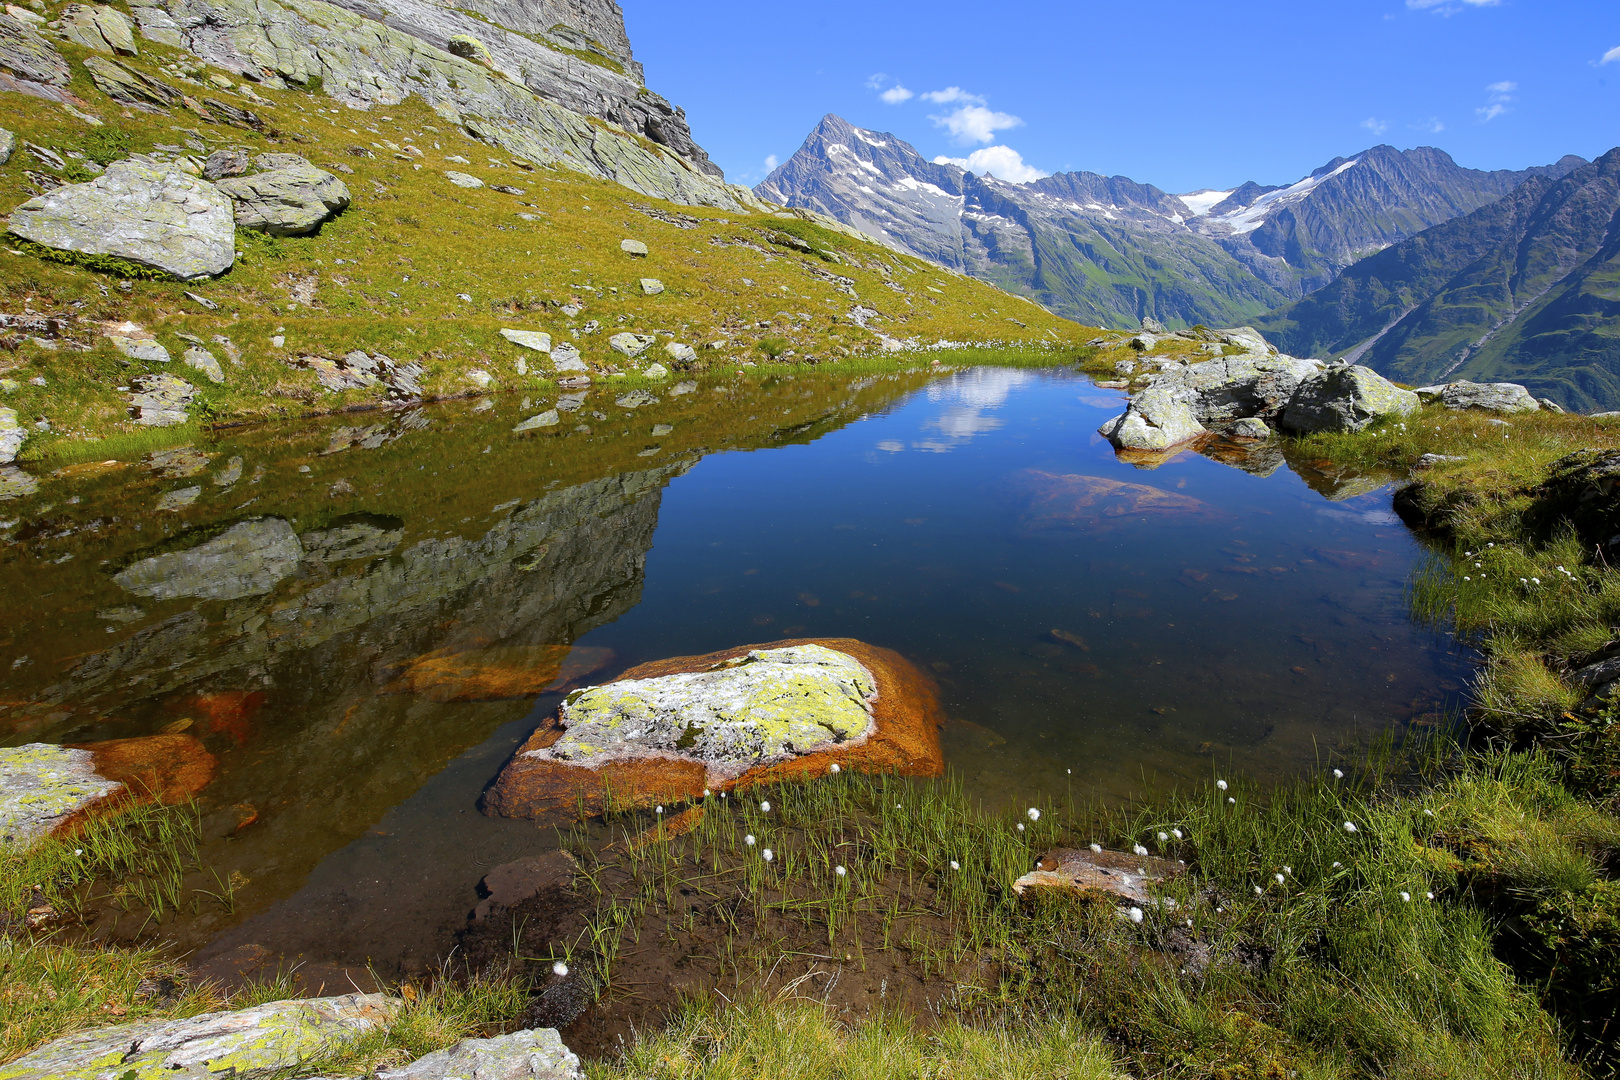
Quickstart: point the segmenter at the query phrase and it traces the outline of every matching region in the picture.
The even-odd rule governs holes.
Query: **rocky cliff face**
[[[1571,408],[1620,408],[1620,305],[1613,290],[1620,273],[1620,156],[1618,148],[1560,178],[1544,175],[1531,178],[1503,199],[1421,233],[1352,266],[1330,286],[1264,319],[1259,325],[1281,347],[1289,351],[1350,357],[1400,380],[1422,385],[1454,377],[1485,382],[1511,380]]]
[[[894,135],[862,130],[835,116],[827,116],[795,155],[755,189],[764,198],[829,214],[899,247],[1042,301],[1053,310],[1085,322],[1119,326],[1149,316],[1174,324],[1241,322],[1324,284],[1357,259],[1428,227],[1489,203],[1534,174],[1560,175],[1581,163],[1574,157],[1540,170],[1488,173],[1460,168],[1441,151],[1426,148],[1405,152],[1379,146],[1351,159],[1337,159],[1295,184],[1279,189],[1248,183],[1237,189],[1177,195],[1125,178],[1077,171],[1017,185],[926,160]]]
[[[484,140],[542,164],[554,164],[622,183],[641,193],[682,203],[742,209],[757,202],[743,189],[731,187],[693,139],[683,111],[644,86],[624,28],[622,12],[612,0],[477,0],[469,6],[418,0],[301,0],[296,5],[270,0],[147,0],[132,6],[143,37],[187,49],[206,62],[264,86],[310,88],[359,110],[396,104],[418,94],[452,123],[459,123]]]

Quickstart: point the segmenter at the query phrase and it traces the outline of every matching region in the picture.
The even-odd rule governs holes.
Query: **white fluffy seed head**
[[[1283,874],[1279,873],[1274,874],[1274,879],[1278,885],[1285,884],[1285,878]]]
[[[1411,899],[1410,892],[1402,891],[1398,894],[1403,902],[1410,902]]]
[[[751,847],[756,844],[756,837],[752,834],[748,834],[743,838],[746,845]]]
[[[1353,822],[1347,821],[1343,823],[1344,832],[1345,831],[1352,834],[1358,832],[1357,826]]]
[[[1256,896],[1262,895],[1263,889],[1259,886],[1254,886],[1253,890]]]
[[[843,877],[847,875],[847,869],[841,865],[835,866],[835,874],[840,877]]]
[[[1144,918],[1144,914],[1141,908],[1133,906],[1128,911],[1128,916],[1131,921],[1136,924],[1142,923]]]
[[[769,812],[771,809],[771,804],[767,801],[762,801],[760,804],[760,810],[763,812]]]
[[[1159,842],[1162,844],[1168,841],[1169,837],[1167,833],[1159,830],[1156,835]]]
[[[949,865],[952,870],[960,870],[960,865],[956,860],[952,860]]]
[[[561,961],[556,961],[552,966],[552,970],[555,975],[561,977],[567,976],[569,970],[566,964]]]
[[[1177,841],[1183,839],[1184,834],[1179,828],[1171,829],[1171,834]]]
[[[664,807],[660,804],[655,807],[655,814],[662,815],[664,811]]]
[[[1018,823],[1016,827],[1019,832],[1025,831],[1025,827],[1023,823]]]
[[[762,850],[762,857],[765,862],[769,863],[775,858],[772,849],[766,848]]]
[[[1425,895],[1427,900],[1431,901],[1435,899],[1435,895],[1432,891],[1428,891]]]
[[[1235,805],[1235,798],[1228,796],[1227,803],[1231,805]]]
[[[836,774],[841,772],[841,766],[835,762],[830,765],[830,773]]]
[[[1149,854],[1148,850],[1144,845],[1138,844],[1133,845],[1133,852],[1139,856],[1145,856]]]
[[[1025,812],[1031,822],[1035,822],[1039,820],[1041,813],[1039,809],[1031,807]]]
[[[1218,790],[1224,791],[1228,789],[1228,783],[1224,780],[1219,779],[1215,782]]]
[[[1341,769],[1336,768],[1332,770],[1332,772],[1335,779],[1342,779],[1344,775]]]
[[[711,791],[706,787],[703,791],[703,797],[708,799],[711,795]]]
[[[1103,849],[1100,844],[1094,842],[1089,845],[1090,849],[1093,853],[1101,853]]]

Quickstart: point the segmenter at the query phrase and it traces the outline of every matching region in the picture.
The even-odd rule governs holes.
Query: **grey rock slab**
[[[537,331],[502,328],[499,332],[502,337],[508,341],[520,346],[544,353],[550,353],[552,349],[551,334]]]
[[[554,369],[558,372],[585,372],[589,370],[578,348],[570,343],[563,343],[554,347],[551,352],[551,356]]]
[[[1225,430],[1225,434],[1232,437],[1261,440],[1268,439],[1272,433],[1270,429],[1261,419],[1254,417],[1248,417],[1237,420]]]
[[[130,593],[162,600],[184,597],[227,600],[267,594],[282,580],[293,573],[304,553],[300,540],[288,522],[274,517],[243,521],[204,543],[183,551],[163,553],[137,562],[115,575],[113,580]]]
[[[230,198],[213,185],[184,173],[133,161],[117,161],[92,182],[62,186],[26,202],[11,214],[8,227],[19,236],[58,250],[115,256],[162,271],[182,280],[200,280],[225,272],[234,262],[235,221]]]
[[[371,560],[390,554],[404,540],[404,526],[367,520],[348,520],[325,529],[306,532],[300,536],[305,560],[330,564],[352,560]]]
[[[1571,675],[1572,681],[1589,689],[1603,686],[1620,678],[1620,657],[1615,657],[1582,667]]]
[[[1505,413],[1539,411],[1541,403],[1522,385],[1510,383],[1483,384],[1466,381],[1458,381],[1442,386],[1438,399],[1447,409],[1456,410],[1474,409]]]
[[[663,380],[669,376],[669,371],[660,363],[655,362],[647,366],[642,372],[642,375],[648,379]]]
[[[125,334],[109,334],[108,338],[119,351],[130,358],[147,362],[162,363],[170,363],[171,355],[154,337]]]
[[[16,134],[0,126],[0,165],[7,164],[15,150],[18,141]]]
[[[11,845],[24,846],[51,833],[77,812],[120,791],[123,785],[96,774],[91,751],[38,743],[0,749],[0,847]]]
[[[1282,414],[1281,425],[1288,430],[1303,433],[1360,431],[1381,417],[1408,414],[1420,408],[1416,393],[1398,388],[1369,368],[1358,365],[1339,365],[1327,369],[1304,381]]]
[[[259,230],[273,236],[305,235],[348,207],[352,198],[346,184],[334,174],[304,162],[271,169],[257,174],[221,180],[217,187],[234,202],[234,219],[238,227]]]
[[[1185,868],[1174,860],[1149,855],[1145,856],[1110,850],[1099,851],[1059,848],[1046,853],[1037,861],[1037,868],[1014,882],[1014,890],[1021,895],[1029,888],[1058,888],[1105,893],[1140,906],[1163,903],[1152,896],[1148,889],[1182,872]]]
[[[183,352],[182,359],[187,365],[203,374],[215,383],[225,383],[225,375],[217,358],[208,350],[199,346],[190,346]]]
[[[512,429],[514,433],[520,433],[538,429],[557,426],[560,422],[560,417],[557,409],[551,409],[531,417],[521,422]]]
[[[6,465],[14,461],[23,443],[28,436],[28,431],[20,423],[15,409],[8,407],[0,407],[0,465]]]
[[[399,1009],[400,1000],[382,995],[353,994],[334,997],[280,1001],[236,1011],[208,1013],[182,1020],[156,1020],[96,1028],[61,1038],[0,1068],[3,1080],[117,1080],[130,1074],[137,1080],[155,1080],[160,1077],[232,1076],[239,1080],[264,1080],[285,1074],[305,1061],[386,1025]]]
[[[140,375],[131,380],[132,393],[130,399],[132,417],[137,424],[159,427],[175,426],[186,422],[188,418],[187,410],[196,397],[196,389],[189,382],[167,373]]]
[[[672,341],[666,344],[664,351],[671,360],[677,363],[689,363],[697,359],[697,352],[689,345]]]
[[[313,167],[311,162],[304,156],[297,154],[281,152],[268,152],[255,155],[252,159],[252,163],[259,171],[271,171],[285,168],[304,167]]]
[[[1316,362],[1278,355],[1264,356],[1246,355],[1237,357],[1215,359],[1167,368],[1154,380],[1154,385],[1181,391],[1197,419],[1204,425],[1216,425],[1244,417],[1272,418],[1281,413],[1305,381],[1324,369]]]
[[[1463,462],[1468,459],[1462,456],[1448,455],[1433,453],[1425,453],[1418,458],[1413,467],[1417,469],[1428,469],[1440,465],[1451,463]]]
[[[661,280],[653,278],[643,278],[639,280],[644,296],[651,296],[660,294],[665,291],[665,285]]]
[[[7,14],[0,14],[0,70],[12,72],[21,79],[53,87],[66,86],[71,77],[71,69],[66,59],[32,26]]]
[[[481,179],[459,171],[447,170],[444,175],[451,183],[459,187],[470,189],[482,188],[484,184]]]
[[[133,106],[149,112],[164,113],[168,108],[184,104],[183,95],[176,89],[161,81],[123,66],[103,56],[91,56],[83,62],[98,89],[116,101]]]
[[[644,351],[657,341],[653,335],[638,334],[630,332],[622,332],[612,336],[609,340],[609,346],[629,358],[634,358]]]
[[[250,167],[249,155],[244,149],[219,149],[210,154],[205,161],[203,169],[203,177],[211,182],[233,177],[245,175]]]
[[[179,24],[154,0],[131,0],[131,8],[142,37],[178,49],[186,49],[186,43],[181,33]]]
[[[1164,450],[1202,435],[1206,431],[1183,396],[1168,388],[1152,385],[1131,398],[1127,411],[1105,423],[1097,430],[1117,448],[1139,450]]]
[[[643,242],[631,239],[621,240],[620,251],[635,257],[648,257],[650,248]]]
[[[73,4],[63,9],[59,22],[59,31],[66,39],[93,50],[127,56],[137,55],[138,51],[134,38],[134,23],[120,11],[102,4]]]
[[[466,1039],[446,1049],[429,1054],[406,1066],[379,1071],[377,1080],[583,1080],[584,1074],[579,1059],[564,1043],[555,1028],[524,1030],[489,1039]]]
[[[1543,410],[1558,414],[1562,414],[1566,412],[1564,408],[1552,399],[1548,398],[1538,398],[1537,400]]]
[[[636,389],[616,399],[615,404],[622,408],[630,409],[658,403],[659,399],[648,391],[641,389]]]

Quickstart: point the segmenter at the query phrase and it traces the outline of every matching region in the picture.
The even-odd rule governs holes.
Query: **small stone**
[[[526,376],[528,373],[528,364],[526,359],[520,356],[515,362],[514,369],[519,376]]]
[[[663,437],[672,433],[674,429],[672,425],[668,424],[654,424],[651,432],[653,437]]]
[[[554,369],[558,372],[588,372],[589,368],[585,363],[578,348],[570,343],[562,343],[553,348],[550,353]]]
[[[14,461],[23,443],[28,436],[26,429],[20,424],[15,409],[0,406],[0,465],[9,464]]]
[[[665,291],[665,286],[660,280],[653,278],[641,278],[640,283],[644,296],[650,296],[657,295]]]
[[[219,304],[195,292],[185,291],[182,296],[211,311],[218,310]]]
[[[1161,335],[1165,333],[1165,328],[1161,322],[1151,317],[1145,316],[1141,320],[1140,327],[1142,331],[1152,334]]]
[[[453,184],[459,187],[470,189],[482,188],[485,182],[474,176],[456,171],[446,171],[444,176]]]
[[[549,353],[552,349],[551,337],[549,333],[537,331],[502,328],[499,332],[502,337],[517,345],[544,353]]]
[[[523,421],[512,429],[514,433],[519,433],[559,425],[560,417],[556,408],[538,414]]]
[[[1250,417],[1239,419],[1226,429],[1225,434],[1230,437],[1261,440],[1268,439],[1271,434],[1270,428],[1259,418]]]
[[[642,372],[643,376],[650,379],[659,380],[666,379],[669,375],[669,371],[661,364],[656,362],[651,364]]]
[[[109,334],[109,339],[118,350],[132,359],[148,362],[167,363],[172,359],[170,353],[154,337],[119,334]]]
[[[185,363],[194,369],[200,371],[215,383],[225,383],[225,376],[218,360],[206,349],[199,346],[193,346],[186,349],[182,357]]]
[[[134,423],[146,426],[174,426],[185,423],[188,418],[187,410],[196,396],[195,387],[183,380],[169,373],[142,374],[131,380],[132,393],[130,403]]]
[[[0,165],[8,164],[17,144],[17,136],[10,130],[0,127]]]
[[[634,358],[656,342],[656,338],[651,335],[622,332],[612,336],[609,340],[610,347],[629,358]]]
[[[620,251],[635,257],[647,257],[650,253],[647,245],[640,241],[629,239],[621,240]]]
[[[645,390],[636,389],[616,399],[615,404],[621,408],[632,409],[647,405],[657,404],[660,399]]]
[[[466,374],[466,378],[480,388],[486,388],[494,381],[492,376],[487,372],[481,369],[471,369]]]
[[[212,152],[204,163],[202,176],[210,182],[246,174],[250,166],[248,152],[242,149],[223,149]]]
[[[673,342],[666,343],[664,350],[667,356],[674,362],[678,364],[691,363],[697,359],[696,351],[689,345]]]
[[[1417,469],[1428,469],[1440,465],[1467,461],[1466,457],[1433,453],[1426,453],[1418,458],[1413,467]]]

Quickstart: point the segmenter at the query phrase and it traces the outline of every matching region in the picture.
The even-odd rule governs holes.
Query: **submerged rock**
[[[536,732],[519,750],[483,800],[486,813],[515,817],[602,807],[609,789],[616,805],[638,805],[697,798],[704,789],[722,790],[786,776],[819,776],[835,763],[866,770],[911,775],[938,775],[942,771],[937,694],[931,682],[898,654],[850,639],[805,639],[768,647],[746,646],[704,656],[678,658],[633,668],[617,681],[570,694],[552,723]]]
[[[230,268],[234,261],[235,220],[230,199],[212,184],[178,171],[126,160],[112,163],[101,176],[88,183],[65,185],[29,200],[12,213],[8,226],[14,234],[49,248],[92,255],[110,255],[162,271],[184,281],[213,277]]]
[[[429,1054],[406,1066],[378,1071],[377,1080],[584,1080],[579,1058],[564,1044],[555,1028],[537,1028],[485,1039],[465,1039],[446,1049]]]
[[[185,597],[219,600],[228,600],[268,593],[282,580],[293,573],[304,553],[298,537],[286,520],[272,517],[241,522],[218,536],[188,550],[161,554],[137,562],[115,575],[113,580],[129,592],[162,600]]]
[[[1303,382],[1283,413],[1280,421],[1287,430],[1305,433],[1328,432],[1358,432],[1384,416],[1406,415],[1417,410],[1420,404],[1417,394],[1397,387],[1369,368],[1358,365],[1341,365],[1327,369]]]
[[[1122,482],[1100,477],[1072,474],[1058,474],[1032,469],[1011,476],[1009,486],[1022,503],[1017,524],[1022,533],[1035,533],[1053,529],[1074,528],[1093,532],[1112,519],[1139,519],[1148,515],[1169,515],[1189,518],[1214,517],[1219,514],[1211,505],[1195,498],[1147,485]]]
[[[157,1020],[95,1028],[59,1039],[0,1068],[0,1080],[88,1080],[229,1075],[239,1080],[264,1080],[287,1073],[302,1063],[388,1024],[401,1005],[399,999],[378,995],[353,994],[344,996],[280,1001],[237,1011],[209,1013],[181,1020]]]
[[[537,696],[575,684],[612,663],[615,653],[604,647],[573,647],[566,645],[532,645],[469,650],[441,650],[415,658],[382,693],[407,693],[439,702],[502,700]]]
[[[1175,860],[1108,850],[1097,851],[1081,849],[1058,848],[1045,853],[1037,863],[1037,868],[1014,881],[1014,890],[1021,895],[1031,888],[1058,888],[1097,892],[1140,905],[1159,903],[1147,889],[1182,872],[1186,868]]]

